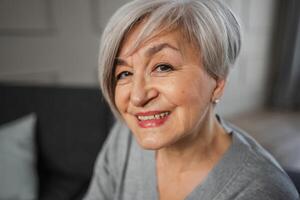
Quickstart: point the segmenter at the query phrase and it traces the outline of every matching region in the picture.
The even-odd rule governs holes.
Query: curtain
[[[272,87],[271,94],[270,103],[271,107],[276,109],[295,110],[300,110],[300,0],[281,0],[279,4],[279,15],[277,27],[277,36],[275,42],[276,46],[275,53],[273,59],[275,60],[273,68],[274,69],[273,74],[274,76],[271,82]]]

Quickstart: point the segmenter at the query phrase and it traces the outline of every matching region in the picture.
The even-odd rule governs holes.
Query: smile
[[[139,121],[144,121],[148,120],[161,119],[169,115],[171,113],[169,112],[163,112],[163,113],[151,115],[144,115],[144,116],[142,115],[138,115],[137,117]]]
[[[151,128],[158,127],[164,124],[167,120],[171,112],[167,111],[162,112],[160,111],[149,111],[151,112],[142,113],[138,113],[136,116],[138,120],[138,125],[142,128]]]

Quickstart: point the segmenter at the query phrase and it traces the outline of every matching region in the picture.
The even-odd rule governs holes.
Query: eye
[[[160,72],[168,72],[173,70],[173,67],[171,65],[167,64],[159,64],[155,67],[155,71]]]
[[[116,80],[119,80],[124,79],[129,76],[133,74],[132,73],[128,71],[122,71],[124,72],[120,72],[116,77]]]

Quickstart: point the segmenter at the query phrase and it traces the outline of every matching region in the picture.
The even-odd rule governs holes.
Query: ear
[[[216,101],[214,100],[218,100],[222,97],[225,87],[226,83],[226,79],[217,79],[216,82],[216,86],[213,92],[212,98],[212,102]]]

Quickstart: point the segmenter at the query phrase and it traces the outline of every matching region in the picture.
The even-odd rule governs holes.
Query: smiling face
[[[116,81],[115,94],[115,104],[122,117],[133,133],[138,142],[143,148],[156,150],[177,144],[189,138],[193,138],[197,135],[202,134],[207,128],[207,123],[210,118],[214,117],[213,108],[211,101],[218,85],[215,79],[209,76],[204,69],[199,51],[183,38],[179,30],[157,35],[140,46],[134,52],[130,52],[142,26],[142,23],[133,28],[124,40],[121,46],[117,58],[115,74]]]

